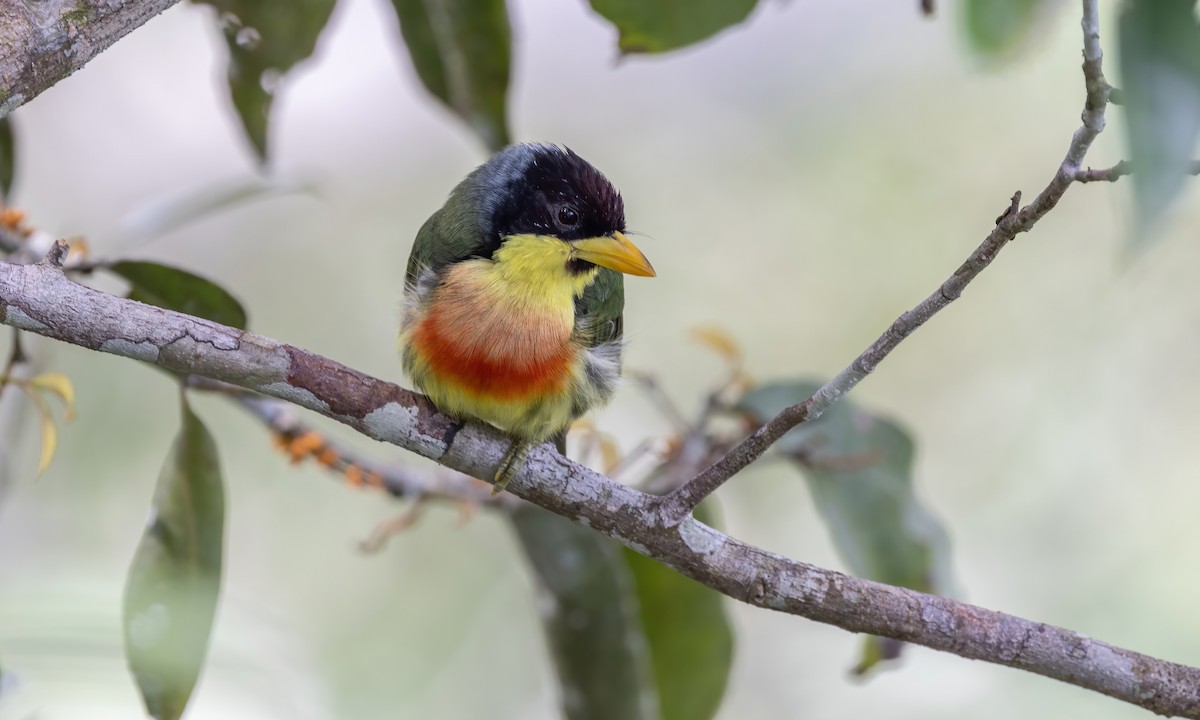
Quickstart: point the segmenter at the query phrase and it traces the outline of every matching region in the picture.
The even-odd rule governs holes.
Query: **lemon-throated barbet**
[[[530,447],[563,433],[575,419],[611,398],[619,379],[624,297],[622,274],[655,276],[654,270],[640,250],[626,238],[623,199],[605,176],[571,150],[548,144],[523,144],[507,147],[466,177],[419,230],[408,262],[401,339],[405,372],[442,412],[461,419],[478,418],[508,433],[514,440],[495,477],[497,493],[521,466]]]

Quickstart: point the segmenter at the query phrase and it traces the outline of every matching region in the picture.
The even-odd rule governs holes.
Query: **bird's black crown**
[[[480,170],[490,191],[481,206],[486,214],[482,222],[498,246],[503,237],[521,234],[551,235],[568,241],[611,234],[625,229],[624,207],[620,194],[600,171],[569,149],[551,145],[524,144],[507,148],[493,158]]]

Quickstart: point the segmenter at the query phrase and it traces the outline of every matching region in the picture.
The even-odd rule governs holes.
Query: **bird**
[[[620,382],[623,332],[624,274],[654,278],[656,272],[643,253],[627,238],[623,197],[601,172],[569,148],[549,143],[523,143],[505,147],[463,179],[417,233],[407,265],[399,338],[404,372],[441,412],[462,421],[478,419],[501,430],[513,439],[493,478],[493,495],[501,492],[524,464],[531,449],[552,438],[562,453],[567,429],[579,417],[609,401]]]

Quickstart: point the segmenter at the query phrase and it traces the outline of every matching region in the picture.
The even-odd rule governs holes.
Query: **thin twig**
[[[618,481],[622,480],[624,475],[629,472],[641,461],[656,452],[656,448],[661,440],[653,438],[645,438],[630,451],[622,456],[613,467],[608,468],[606,475]]]
[[[383,463],[352,450],[322,435],[323,448],[329,451],[332,460],[328,466],[344,478],[346,468],[358,468],[364,477],[377,478],[379,487],[393,497],[414,500],[435,499],[453,502],[465,502],[498,507],[514,507],[518,501],[511,495],[492,496],[490,488],[476,480],[460,473],[448,472],[430,472],[394,463]],[[231,384],[193,375],[187,378],[186,385],[191,388],[225,396],[281,437],[288,438],[307,437],[317,432],[300,420],[288,404],[250,392]]]
[[[365,554],[374,554],[383,549],[391,538],[412,528],[421,518],[425,509],[425,500],[418,499],[403,512],[376,525],[368,536],[359,543],[359,551]]]
[[[27,355],[24,349],[22,339],[22,333],[19,329],[13,328],[11,335],[12,336],[10,352],[0,375],[6,383],[11,378],[14,368],[21,364],[27,362]]]
[[[1037,221],[1053,208],[1075,180],[1087,151],[1105,125],[1104,115],[1109,90],[1102,71],[1102,52],[1099,42],[1097,0],[1082,0],[1083,10],[1084,61],[1083,67],[1087,97],[1080,127],[1074,134],[1065,157],[1050,182],[1033,201],[1018,211],[1019,195],[1015,195],[1010,210],[1001,216],[992,231],[952,276],[926,299],[900,317],[848,366],[809,398],[784,410],[744,440],[731,451],[663,500],[662,522],[676,525],[686,519],[697,505],[739,471],[756,460],[793,427],[818,417],[871,373],[883,359],[914,331],[960,296],[965,287],[994,260],[999,251],[1020,233],[1029,231]]]
[[[691,426],[677,404],[665,391],[658,377],[652,373],[634,370],[626,372],[626,377],[635,381],[638,387],[643,390],[650,402],[673,427],[677,432],[684,432]]]
[[[1136,170],[1130,160],[1122,160],[1111,167],[1098,169],[1089,168],[1077,170],[1074,180],[1081,183],[1098,182],[1114,182],[1123,177],[1131,174]],[[1188,169],[1188,174],[1195,176],[1200,175],[1200,160],[1195,160]]]

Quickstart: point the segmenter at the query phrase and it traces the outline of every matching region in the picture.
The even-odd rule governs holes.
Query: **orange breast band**
[[[458,322],[462,320],[458,313],[445,313],[436,303],[412,335],[412,349],[428,364],[429,368],[442,382],[454,384],[469,394],[502,401],[532,400],[540,396],[564,392],[571,375],[575,357],[575,351],[567,336],[561,343],[546,343],[545,333],[522,327],[520,322],[491,322],[499,318],[476,317],[470,330],[466,332],[445,326],[449,316]],[[533,334],[539,343],[514,342],[512,332]],[[489,334],[500,334],[490,342],[486,339]]]

